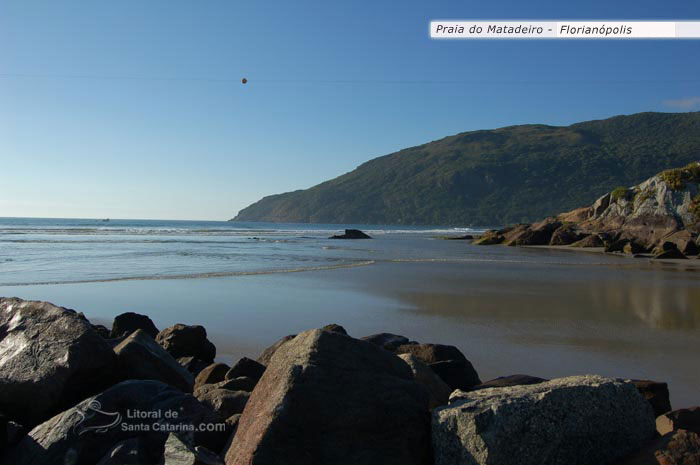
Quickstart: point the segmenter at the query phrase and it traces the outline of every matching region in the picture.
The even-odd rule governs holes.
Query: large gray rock
[[[168,352],[175,358],[187,357],[191,356],[206,362],[212,363],[216,355],[216,348],[207,338],[207,334],[204,327],[197,325],[190,326],[182,324],[176,324],[159,332],[156,337],[156,341]]]
[[[116,380],[115,371],[116,357],[110,346],[92,327],[89,322],[75,311],[53,305],[47,302],[25,301],[15,298],[0,298],[0,411],[26,426],[33,426],[111,384]]]
[[[312,330],[300,334],[277,350],[252,394],[240,419],[236,435],[226,454],[226,465],[284,464],[289,465],[324,464],[347,465],[379,464],[386,465],[424,465],[430,460],[428,397],[424,388],[415,382],[410,369],[401,359],[377,346],[337,333],[320,330]]]
[[[193,431],[194,444],[220,451],[227,439],[226,425],[220,417],[193,397],[161,382],[131,380],[122,382],[95,396],[86,399],[74,407],[57,415],[36,427],[0,461],[2,465],[34,465],[95,464],[108,454],[115,444],[132,438],[143,437],[149,447],[162,448],[169,431]],[[198,428],[201,424],[214,426],[202,429]],[[150,418],[140,418],[144,414]]]
[[[453,392],[450,406],[438,408],[433,413],[433,442],[436,465],[561,465],[597,465],[610,463],[638,449],[654,436],[655,430],[654,412],[632,384],[591,375],[557,379],[539,384],[487,389],[471,392]]]
[[[192,392],[194,381],[193,375],[167,352],[148,334],[144,330],[138,329],[113,349],[118,357],[119,372],[123,379],[148,379],[161,381],[176,387],[186,392]]]

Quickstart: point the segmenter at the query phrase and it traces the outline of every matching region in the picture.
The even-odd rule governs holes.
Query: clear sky
[[[430,41],[427,24],[434,19],[700,19],[700,2],[687,0],[487,1],[401,0],[306,1],[166,0],[0,0],[0,216],[25,216],[109,218],[225,219],[264,195],[309,187],[348,171],[371,158],[463,131],[525,123],[564,124],[644,111],[700,111],[700,41],[646,40],[612,41]]]

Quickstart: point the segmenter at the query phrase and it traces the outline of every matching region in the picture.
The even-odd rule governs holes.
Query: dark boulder
[[[240,419],[237,432],[226,454],[226,465],[287,464],[346,464],[423,465],[430,462],[430,448],[428,396],[424,388],[414,381],[410,368],[398,357],[372,344],[336,333],[319,330],[312,330],[300,334],[277,350],[262,378],[252,394]]]
[[[538,384],[549,380],[527,375],[517,374],[509,376],[500,377],[490,380],[478,385],[474,386],[472,390],[476,390],[501,387]]]
[[[521,246],[548,245],[550,242],[555,231],[561,227],[562,223],[559,221],[548,219],[525,228],[521,231],[506,237],[505,244],[511,246]]]
[[[397,348],[397,353],[410,353],[420,360],[425,363],[447,383],[451,389],[459,389],[468,390],[481,383],[477,373],[470,362],[466,358],[456,347],[447,345],[422,343],[420,344],[408,344],[402,345]]]
[[[216,355],[216,348],[207,338],[207,333],[204,327],[197,325],[190,326],[182,324],[177,324],[163,330],[157,334],[156,341],[168,352],[175,358],[192,356],[206,362],[212,363]]]
[[[134,332],[114,349],[117,355],[120,378],[125,379],[157,380],[176,387],[185,392],[191,392],[194,384],[194,377],[150,336],[143,330],[139,329]]]
[[[116,338],[128,335],[139,329],[143,330],[152,337],[155,338],[159,331],[156,327],[153,322],[148,316],[131,312],[127,312],[119,315],[114,319],[110,336],[110,338]]]
[[[169,430],[192,431],[194,443],[215,450],[220,450],[226,442],[227,436],[223,419],[192,396],[161,382],[131,380],[122,382],[93,397],[88,398],[74,407],[57,415],[36,427],[14,448],[3,457],[4,463],[16,465],[61,464],[67,463],[84,464],[96,464],[119,442],[138,437],[143,437],[149,447],[162,450]],[[141,418],[145,414],[149,418]]]
[[[27,434],[27,430],[21,425],[0,414],[0,454],[5,448],[13,446],[17,443]]]
[[[394,352],[402,345],[409,344],[409,339],[403,336],[389,333],[380,333],[360,338],[365,341],[366,341],[390,351]]]
[[[276,351],[283,345],[293,339],[297,335],[289,335],[282,338],[276,342],[271,346],[265,349],[258,358],[257,361],[262,364],[266,366],[268,365],[270,360]]]
[[[229,371],[230,367],[223,363],[213,363],[199,373],[195,379],[194,386],[195,390],[204,385],[217,383],[225,380],[227,372]]]
[[[75,311],[55,306],[46,302],[29,301],[13,298],[0,298],[0,347],[3,355],[0,359],[0,411],[24,425],[31,427],[85,398],[116,382],[115,370],[116,358],[111,347],[92,327],[85,319],[79,317]]]
[[[258,362],[243,356],[226,374],[224,378],[228,380],[243,377],[247,377],[259,380],[262,376],[265,370],[265,366]]]
[[[688,229],[684,229],[668,236],[663,239],[664,242],[669,242],[675,245],[678,250],[685,255],[688,256],[698,255],[700,249],[697,243],[698,237],[697,233]]]
[[[411,369],[413,373],[415,381],[423,386],[429,394],[429,408],[432,409],[439,406],[447,404],[452,390],[433,370],[413,355],[408,353],[398,355]]]
[[[667,383],[648,380],[628,380],[636,387],[639,392],[651,405],[654,411],[655,417],[656,417],[672,410],[670,402],[670,396]]]
[[[346,335],[348,334],[346,330],[340,325],[336,324],[330,324],[320,328],[323,330],[328,331],[335,332]]]
[[[691,407],[693,408],[688,408],[671,411],[657,417],[656,422],[657,431],[660,435],[664,435],[670,432],[682,429],[694,432],[695,433],[700,434],[700,407]]]
[[[333,235],[328,239],[371,239],[371,237],[365,233],[359,230],[355,229],[345,229],[345,233],[340,235]]]
[[[700,464],[700,436],[696,433],[681,429],[667,434],[654,440],[639,451],[619,464],[620,465],[696,465]]]

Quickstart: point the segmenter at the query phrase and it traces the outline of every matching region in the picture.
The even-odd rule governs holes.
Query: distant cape
[[[232,221],[298,222],[303,223],[384,224],[491,226],[532,221],[594,202],[600,194],[619,186],[635,185],[663,170],[684,165],[700,158],[700,113],[652,113],[648,112],[574,124],[566,127],[539,125],[524,125],[462,133],[371,160],[348,173],[308,189],[268,196],[240,211]]]

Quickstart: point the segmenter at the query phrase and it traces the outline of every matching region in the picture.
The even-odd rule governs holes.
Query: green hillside
[[[643,113],[575,124],[567,127],[526,125],[462,133],[371,160],[348,173],[308,189],[268,196],[240,211],[235,221],[299,222],[322,223],[469,225],[489,226],[531,221],[592,203],[597,197],[619,186],[634,185],[665,169],[680,166],[700,159],[700,112],[690,113]]]

